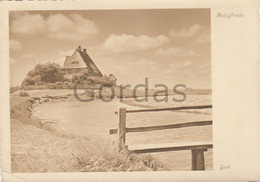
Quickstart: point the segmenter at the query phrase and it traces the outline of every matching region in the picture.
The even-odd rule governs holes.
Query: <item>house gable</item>
[[[93,61],[88,54],[87,55],[86,49],[81,50],[81,46],[79,46],[74,52],[72,55],[73,56],[66,56],[66,58],[64,64],[63,69],[68,71],[72,73],[74,73],[74,71],[70,71],[68,70],[73,70],[77,69],[78,71],[76,72],[80,72],[80,70],[88,70],[95,75],[100,76],[102,76],[103,75],[99,69],[97,67]]]
[[[108,78],[109,80],[113,81],[117,81],[116,77],[112,74],[110,74]]]
[[[81,56],[78,50],[75,50],[73,54],[71,55],[73,56],[66,56],[66,57],[63,68],[65,69],[82,68],[87,68],[87,64],[86,66],[85,62]]]

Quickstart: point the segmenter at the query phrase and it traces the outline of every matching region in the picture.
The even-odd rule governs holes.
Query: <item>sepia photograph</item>
[[[213,171],[213,137],[212,100],[211,45],[211,8],[190,8],[188,9],[127,9],[93,10],[57,10],[9,11],[9,53],[10,75],[10,119],[11,173],[85,172],[123,172],[146,171]]]

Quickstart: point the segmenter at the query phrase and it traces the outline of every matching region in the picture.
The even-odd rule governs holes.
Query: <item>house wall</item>
[[[65,73],[66,74],[77,74],[81,73],[85,70],[87,70],[87,68],[63,68],[63,70]]]
[[[113,80],[113,86],[116,86],[116,81],[117,83],[116,79],[114,82]]]

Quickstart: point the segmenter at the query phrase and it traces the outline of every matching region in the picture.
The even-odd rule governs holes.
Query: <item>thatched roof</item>
[[[66,57],[63,68],[66,69],[84,68],[87,68],[92,72],[100,76],[102,76],[103,75],[99,69],[97,67],[93,61],[88,54],[87,55],[86,49],[81,50],[80,45],[74,52],[72,55],[73,56],[66,56]]]
[[[113,81],[117,81],[116,77],[112,74],[111,73],[108,77],[109,80]]]

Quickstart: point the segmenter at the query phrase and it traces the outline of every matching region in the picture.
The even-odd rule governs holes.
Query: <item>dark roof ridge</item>
[[[103,74],[101,72],[90,57],[87,53],[87,52],[82,51],[78,49],[77,50],[87,66],[90,67],[88,68],[92,70],[91,71],[99,75],[99,76],[103,76]]]

